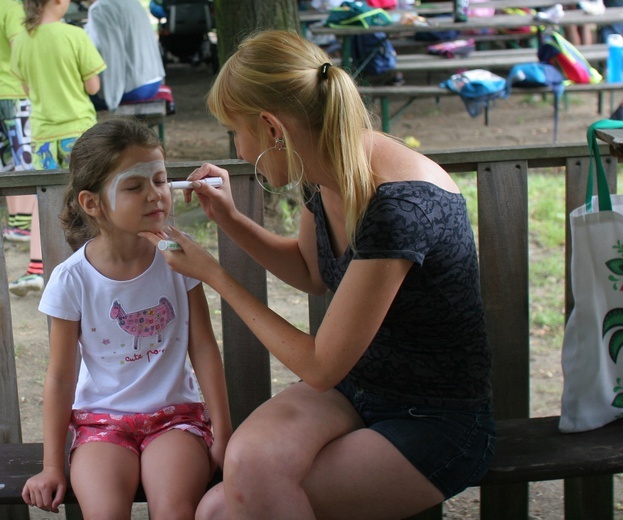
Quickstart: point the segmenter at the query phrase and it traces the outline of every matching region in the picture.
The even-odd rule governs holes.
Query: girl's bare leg
[[[90,442],[80,446],[73,452],[71,462],[71,482],[85,520],[102,519],[109,519],[130,520],[132,505],[139,482],[139,458],[134,452],[121,446],[107,442]]]
[[[196,509],[213,474],[207,446],[203,438],[183,430],[173,429],[154,439],[144,450],[141,459],[141,467],[142,481],[148,500],[150,520],[194,519]]]
[[[6,197],[7,207],[9,214],[32,214],[34,210],[34,205],[36,201],[36,195],[24,195],[22,196],[10,196]]]
[[[38,208],[38,201],[35,196],[32,215],[31,231],[30,254],[30,258],[38,260],[42,259],[42,249],[40,227],[40,222]]]

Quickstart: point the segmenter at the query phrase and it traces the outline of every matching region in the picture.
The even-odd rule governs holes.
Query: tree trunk
[[[255,30],[268,29],[291,29],[300,32],[300,24],[297,0],[214,0],[215,22],[218,38],[218,49],[219,63],[224,63],[244,37]]]

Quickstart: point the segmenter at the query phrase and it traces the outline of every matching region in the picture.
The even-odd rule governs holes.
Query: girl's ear
[[[98,195],[86,190],[82,190],[78,195],[78,201],[80,205],[85,212],[92,217],[100,217],[102,214],[101,203],[100,199]]]

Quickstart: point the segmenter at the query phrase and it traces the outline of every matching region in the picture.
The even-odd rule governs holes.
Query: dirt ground
[[[458,98],[444,98],[438,106],[432,99],[419,100],[392,126],[392,132],[399,137],[415,137],[421,144],[420,151],[429,151],[443,149],[491,147],[548,143],[552,142],[553,112],[551,102],[532,96],[514,96],[509,99],[499,100],[491,110],[489,126],[484,126],[482,118],[471,118]],[[166,146],[169,161],[222,159],[228,157],[229,141],[225,130],[209,117],[205,108],[205,97],[212,79],[210,70],[204,66],[193,68],[187,65],[171,65],[168,70],[167,83],[172,87],[178,112],[166,120]],[[22,298],[11,296],[10,303],[12,312],[24,442],[42,441],[41,422],[42,389],[47,359],[47,325],[45,317],[36,310],[39,295],[31,294]],[[562,381],[558,349],[537,348],[532,357],[532,415],[558,414]],[[610,95],[604,97],[607,108],[602,115],[598,114],[596,95],[578,94],[569,97],[569,109],[560,113],[559,142],[585,142],[586,127],[595,120],[610,115]],[[535,520],[557,520],[562,518],[562,482],[531,484],[531,517]],[[269,296],[272,308],[297,325],[306,322],[306,298],[273,279],[269,279]],[[478,490],[469,490],[446,503],[444,517],[450,519],[470,519],[478,517]],[[28,260],[27,246],[5,243],[10,280],[22,274]],[[275,392],[291,383],[294,376],[274,362],[273,383]],[[216,332],[220,335],[218,315],[219,299],[209,289],[207,293],[215,320]],[[32,519],[60,518],[59,516],[31,510]],[[140,520],[147,518],[144,505],[138,505],[134,517]],[[620,482],[617,477],[617,508],[623,509]],[[616,106],[621,100],[616,98],[611,106]],[[620,510],[616,518],[623,518]]]

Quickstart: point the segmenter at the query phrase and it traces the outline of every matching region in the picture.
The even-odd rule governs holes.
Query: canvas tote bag
[[[563,433],[585,431],[598,428],[623,416],[623,195],[610,195],[595,133],[596,129],[623,128],[623,121],[601,120],[590,126],[586,135],[591,155],[585,204],[570,212],[571,244],[571,285],[575,303],[565,329],[562,351],[562,365],[564,381],[559,429]],[[593,196],[593,175],[597,178],[598,194]]]

